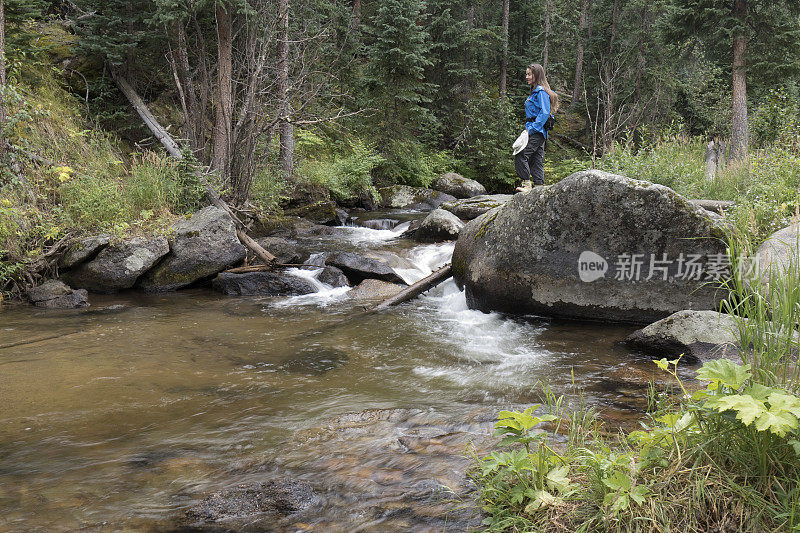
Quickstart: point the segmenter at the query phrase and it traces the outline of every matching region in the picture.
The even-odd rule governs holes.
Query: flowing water
[[[464,440],[484,440],[498,409],[528,405],[541,400],[541,383],[573,399],[576,388],[611,421],[636,420],[645,404],[643,388],[655,365],[619,344],[634,327],[510,317],[467,310],[463,295],[451,280],[416,300],[380,314],[347,321],[363,304],[313,279],[318,270],[296,270],[292,273],[314,280],[321,292],[293,298],[231,298],[202,289],[155,295],[136,293],[93,297],[90,309],[70,311],[5,308],[0,318],[0,531],[149,531],[188,528],[184,513],[210,494],[260,480],[291,477],[312,484],[317,495],[313,507],[298,520],[251,523],[250,530],[394,531],[447,529],[447,521],[408,499],[411,488],[429,482],[444,485],[464,483],[462,470],[470,460],[458,457]],[[311,251],[354,250],[388,260],[408,283],[418,280],[449,260],[453,244],[420,245],[398,238],[408,223],[389,229],[339,228],[331,235],[302,240]]]

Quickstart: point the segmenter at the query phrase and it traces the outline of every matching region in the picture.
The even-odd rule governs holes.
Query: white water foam
[[[357,244],[382,243],[396,238],[403,234],[410,226],[410,222],[405,222],[390,230],[375,229],[358,226],[339,226],[335,228],[337,240],[343,240],[353,244]]]

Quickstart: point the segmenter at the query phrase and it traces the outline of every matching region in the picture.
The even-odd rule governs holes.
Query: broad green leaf
[[[630,490],[631,485],[631,481],[629,477],[624,473],[619,471],[615,471],[609,476],[603,479],[603,484],[615,491],[621,490],[626,491]]]
[[[744,389],[743,394],[749,395],[758,400],[766,401],[768,397],[775,390],[771,388],[759,383],[753,383]]]
[[[545,490],[536,491],[536,496],[525,508],[525,512],[531,514],[542,508],[558,505],[561,501],[561,499],[556,497]]]
[[[629,505],[629,497],[627,492],[625,492],[616,497],[611,506],[612,513],[616,515],[620,511],[626,510]]]
[[[691,394],[691,399],[698,402],[706,399],[711,396],[712,390],[708,389],[699,389],[695,391]],[[716,382],[712,382],[709,386],[714,385],[716,386]]]
[[[697,371],[697,377],[702,380],[709,381],[717,381],[734,390],[738,390],[751,376],[750,365],[739,365],[728,359],[720,359],[707,362]]]
[[[792,439],[788,441],[791,446],[792,446],[796,456],[800,456],[800,441],[799,441],[795,439]]]
[[[763,413],[756,421],[756,428],[760,431],[768,431],[781,437],[785,436],[787,432],[797,428],[798,424],[797,419],[790,413],[784,411],[779,413],[767,412]]]
[[[674,424],[673,429],[676,432],[680,432],[692,426],[696,425],[696,420],[694,414],[690,412],[687,412]]]
[[[768,396],[767,402],[770,406],[770,412],[777,413],[783,411],[791,413],[796,417],[800,417],[800,398],[793,395],[778,392],[774,392]]]
[[[672,412],[661,416],[656,419],[659,422],[670,428],[673,428],[680,418],[678,413]]]
[[[662,359],[652,361],[662,370],[667,371],[668,369],[668,362],[666,358],[662,358]]]
[[[732,410],[736,412],[736,417],[746,425],[748,425],[763,414],[767,412],[764,402],[757,400],[751,396],[735,394],[711,399],[707,401],[706,406],[716,409],[721,412],[728,410]]]
[[[522,484],[518,484],[513,486],[510,492],[510,499],[513,504],[521,504],[525,498],[526,487]]]
[[[553,490],[560,492],[566,491],[571,481],[567,476],[569,472],[569,465],[562,466],[554,468],[547,474],[546,479],[547,485]]]
[[[557,418],[556,416],[547,414],[549,415],[543,415],[540,417],[535,417],[533,418],[534,424],[532,425],[537,425],[542,422],[547,422],[556,420]]]
[[[638,485],[632,489],[629,493],[631,497],[638,505],[643,505],[645,498],[649,491],[647,487],[643,485]]]

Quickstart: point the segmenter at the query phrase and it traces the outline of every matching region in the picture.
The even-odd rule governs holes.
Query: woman
[[[526,81],[531,87],[531,92],[525,102],[526,121],[525,126],[529,139],[527,144],[520,152],[515,155],[515,168],[518,176],[523,182],[523,187],[519,189],[530,187],[525,182],[532,179],[534,185],[544,185],[544,151],[547,134],[544,126],[551,114],[555,114],[558,108],[558,96],[551,89],[542,66],[537,63],[533,63],[526,69]]]

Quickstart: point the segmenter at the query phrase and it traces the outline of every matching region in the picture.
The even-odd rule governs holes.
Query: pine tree
[[[430,116],[424,105],[430,102],[431,83],[424,81],[424,69],[432,65],[429,55],[428,33],[424,27],[426,16],[423,11],[425,4],[422,0],[388,0],[381,3],[373,22],[375,39],[368,49],[368,62],[365,74],[369,91],[373,97],[373,105],[378,108],[384,126],[395,136],[410,131],[423,131],[431,125]]]
[[[796,73],[800,67],[800,25],[798,19],[800,4],[797,0],[739,0],[723,3],[713,0],[673,0],[670,4],[667,35],[672,40],[695,38],[704,44],[707,57],[727,66],[731,71],[732,103],[731,145],[732,159],[741,159],[747,155],[749,132],[747,117],[747,78],[753,79],[759,77],[772,83],[776,80]]]

